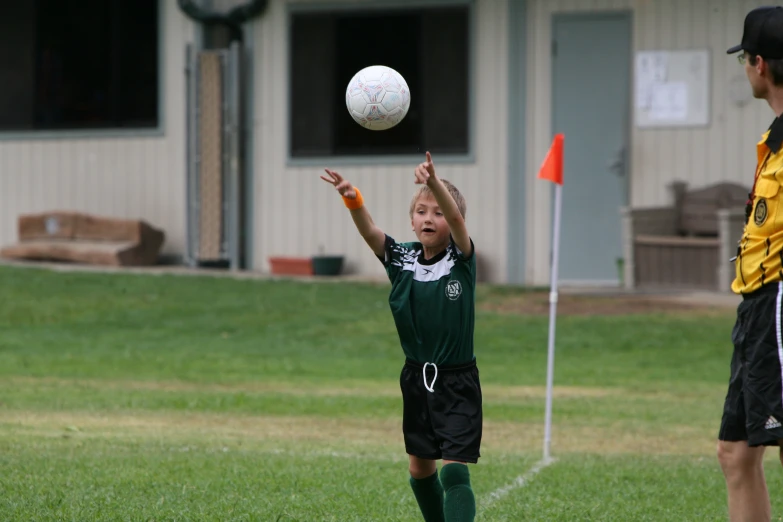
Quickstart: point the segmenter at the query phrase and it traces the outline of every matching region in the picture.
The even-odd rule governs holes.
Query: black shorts
[[[782,374],[783,358],[783,284],[772,283],[755,292],[745,295],[737,310],[737,318],[732,334],[734,350],[731,362],[731,373],[718,440],[729,441],[748,441],[748,446],[763,446],[778,445],[778,440],[783,439],[783,378]]]
[[[403,432],[406,452],[417,457],[436,460],[440,459],[476,463],[479,457],[483,423],[482,398],[478,369],[474,361],[463,365],[437,368],[437,378],[434,365],[428,364],[426,370],[426,385],[424,379],[424,366],[407,359],[400,376],[400,383],[403,399]]]

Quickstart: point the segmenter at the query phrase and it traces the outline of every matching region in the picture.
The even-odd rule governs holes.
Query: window
[[[0,16],[0,131],[111,129],[157,128],[159,119],[158,80],[158,0],[26,0],[1,2]]]
[[[469,149],[469,9],[466,5],[407,9],[293,13],[291,20],[289,98],[290,155],[294,158],[375,155],[419,155],[426,149],[434,153],[467,154]],[[345,88],[355,73],[368,65],[386,65],[396,70],[405,78],[411,92],[411,104],[407,115],[396,127],[382,131],[371,131],[363,128],[352,119],[345,106]]]

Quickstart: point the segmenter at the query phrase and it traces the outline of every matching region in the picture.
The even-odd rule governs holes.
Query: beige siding
[[[185,247],[185,92],[184,64],[185,44],[192,39],[193,25],[180,13],[175,0],[163,0],[163,37],[163,84],[165,89],[162,101],[164,135],[148,137],[118,137],[19,139],[0,140],[0,245],[16,241],[16,219],[19,214],[55,209],[84,211],[120,217],[145,219],[165,230],[167,236],[164,252],[181,254]]]
[[[546,285],[549,275],[551,185],[536,179],[537,170],[550,144],[551,20],[553,13],[602,10],[630,10],[633,14],[633,50],[708,48],[711,52],[711,123],[707,128],[672,130],[631,130],[631,204],[655,205],[667,202],[666,184],[680,178],[698,186],[725,179],[751,184],[754,144],[773,116],[764,102],[752,101],[741,108],[728,101],[729,82],[743,79],[743,69],[724,50],[740,40],[744,14],[764,0],[527,0],[527,43],[526,200],[526,282]],[[0,140],[0,245],[16,240],[15,219],[20,213],[59,208],[147,219],[167,231],[166,253],[182,254],[185,249],[185,106],[184,49],[193,38],[193,24],[180,13],[174,0],[164,0],[164,136]],[[253,269],[267,271],[269,255],[312,255],[321,252],[346,254],[350,272],[383,278],[383,270],[356,232],[337,195],[318,179],[320,168],[287,166],[287,5],[300,0],[271,0],[261,19],[248,24],[253,52],[253,180]],[[438,164],[441,174],[455,182],[468,198],[468,225],[490,280],[505,282],[507,270],[507,224],[508,126],[508,0],[476,0],[473,80],[475,88],[474,163]],[[362,188],[375,221],[397,239],[412,240],[407,210],[413,186],[412,165],[379,165],[355,166],[324,164],[339,170]],[[227,10],[237,0],[212,0],[214,8]],[[355,0],[356,6],[373,0]]]
[[[641,130],[633,128],[631,139],[631,170],[630,197],[632,205],[644,206],[668,203],[667,184],[676,179],[684,179],[695,187],[727,179],[750,185],[755,161],[754,144],[774,117],[765,102],[753,101],[740,108],[728,101],[728,83],[737,76],[742,83],[745,73],[734,57],[727,56],[725,50],[741,40],[744,15],[755,6],[763,5],[764,1],[710,0],[528,0],[528,72],[527,173],[528,177],[526,247],[528,253],[527,278],[529,283],[545,284],[549,278],[550,224],[550,186],[536,179],[537,170],[549,146],[551,134],[550,102],[551,84],[550,50],[552,14],[560,12],[611,10],[631,10],[633,14],[633,50],[664,50],[709,49],[711,54],[711,125],[696,129]]]
[[[669,50],[688,49],[709,49],[711,53],[712,82],[711,87],[711,124],[705,128],[660,131],[634,129],[631,194],[631,204],[636,205],[654,205],[668,202],[666,185],[676,179],[683,179],[696,186],[727,180],[750,184],[755,161],[754,145],[774,117],[765,102],[752,101],[743,107],[738,107],[729,100],[728,87],[732,79],[746,86],[744,71],[733,56],[727,56],[725,50],[741,40],[744,15],[752,8],[764,4],[758,1],[680,0],[676,2],[670,1],[657,3],[652,2],[640,3],[636,11],[636,48]]]
[[[383,277],[383,269],[357,233],[347,211],[333,189],[319,179],[320,167],[292,167],[286,165],[287,99],[287,13],[285,1],[271,2],[263,19],[256,23],[253,37],[255,54],[254,179],[255,186],[254,263],[256,269],[268,271],[268,257],[279,255],[309,256],[319,253],[322,246],[326,253],[345,254],[351,272]],[[474,97],[481,107],[476,111],[475,162],[467,164],[444,164],[434,158],[440,174],[454,182],[466,196],[468,204],[468,224],[489,276],[495,280],[503,280],[506,274],[507,210],[505,191],[507,172],[507,117],[505,111],[507,96],[507,2],[503,0],[479,1],[476,11],[477,48],[473,78],[476,88]],[[325,162],[323,166],[336,169],[362,189],[368,208],[379,226],[399,240],[413,240],[408,213],[410,197],[415,187],[413,183],[413,164],[404,166],[370,165],[365,167],[349,166]]]

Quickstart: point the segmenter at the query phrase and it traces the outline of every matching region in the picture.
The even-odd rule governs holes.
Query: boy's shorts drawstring
[[[430,362],[424,364],[422,373],[423,377],[424,385],[429,392],[434,393],[434,385],[436,381],[438,374],[438,369],[435,363],[428,363]],[[428,386],[427,379],[427,367],[431,365],[434,369],[434,376],[430,384]]]
[[[446,374],[454,372],[461,372],[477,368],[475,358],[468,362],[454,365],[442,364],[440,368],[433,362],[420,363],[406,357],[405,367],[410,368],[418,377],[418,372],[421,371],[421,373],[425,389],[431,393],[435,393],[434,387],[440,373]],[[429,382],[427,373],[430,366],[434,374]]]

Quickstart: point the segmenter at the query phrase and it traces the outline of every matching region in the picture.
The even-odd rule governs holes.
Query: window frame
[[[34,130],[0,131],[0,142],[5,141],[58,140],[112,138],[161,137],[165,135],[166,106],[165,89],[165,26],[166,22],[165,9],[166,0],[156,0],[158,19],[158,80],[157,84],[158,106],[158,126],[140,129],[104,128],[100,129],[58,130]]]
[[[467,81],[468,93],[467,126],[468,136],[466,153],[458,154],[442,154],[437,157],[438,163],[464,164],[475,164],[475,97],[476,13],[475,0],[380,0],[369,4],[342,1],[311,3],[295,3],[287,2],[286,23],[284,88],[285,96],[285,166],[290,167],[322,167],[326,163],[345,166],[368,165],[408,165],[421,161],[424,151],[420,154],[406,154],[392,155],[380,154],[364,156],[338,155],[329,155],[300,158],[291,156],[291,119],[290,100],[292,29],[294,15],[324,12],[366,12],[378,10],[412,10],[436,7],[468,7],[468,48]]]

